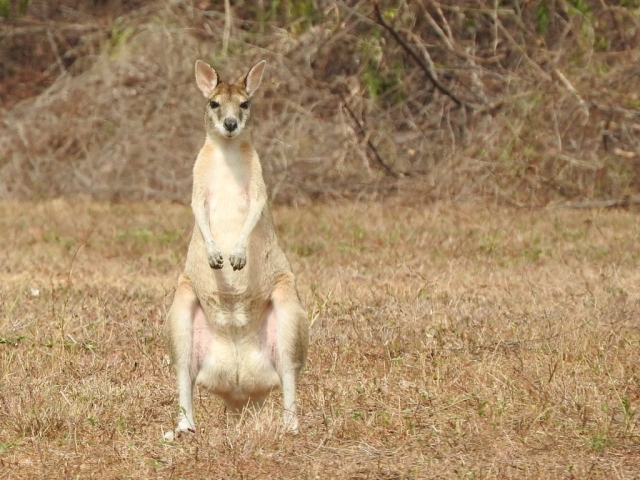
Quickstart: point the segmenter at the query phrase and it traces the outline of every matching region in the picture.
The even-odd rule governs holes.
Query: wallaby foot
[[[299,424],[297,416],[295,413],[285,409],[283,416],[283,425],[286,431],[292,435],[296,435],[300,432],[298,428]]]
[[[167,441],[173,441],[177,439],[182,435],[195,435],[195,426],[191,423],[185,418],[184,418],[179,421],[177,426],[175,430],[170,430],[164,433],[164,439]]]

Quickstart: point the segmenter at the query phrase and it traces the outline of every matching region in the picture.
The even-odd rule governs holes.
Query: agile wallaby
[[[250,100],[260,84],[266,61],[259,62],[245,75],[232,84],[220,82],[216,70],[199,59],[195,65],[196,83],[206,98],[205,121],[206,139],[194,165],[192,203],[195,222],[184,271],[179,279],[175,297],[167,318],[167,327],[173,363],[177,377],[180,413],[176,429],[167,433],[167,438],[173,438],[182,432],[195,431],[193,415],[193,388],[196,383],[220,396],[233,413],[251,405],[260,405],[273,388],[282,387],[284,425],[294,434],[299,430],[296,409],[296,381],[306,359],[309,321],[299,299],[290,265],[278,243],[269,207],[259,158],[253,146],[249,130]]]

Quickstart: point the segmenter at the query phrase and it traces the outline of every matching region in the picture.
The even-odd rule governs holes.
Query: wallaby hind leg
[[[296,410],[296,384],[297,378],[305,363],[307,354],[309,322],[306,313],[303,308],[298,297],[293,279],[288,278],[276,287],[272,294],[272,302],[276,325],[277,367],[281,379],[283,398],[283,422],[285,427],[294,434],[298,434],[298,420]]]
[[[173,366],[176,372],[179,397],[179,413],[177,426],[174,432],[167,432],[166,437],[174,437],[183,432],[195,432],[195,424],[193,418],[193,389],[198,369],[198,365],[193,365],[194,357],[193,332],[196,313],[201,310],[198,300],[190,284],[181,277],[167,320],[167,327]]]

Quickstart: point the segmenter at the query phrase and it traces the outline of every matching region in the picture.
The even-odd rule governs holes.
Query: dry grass
[[[274,394],[262,412],[238,425],[228,423],[219,401],[201,391],[196,403],[198,431],[194,438],[172,443],[162,441],[162,431],[172,426],[177,412],[174,377],[164,362],[162,324],[185,253],[192,220],[188,208],[165,204],[110,205],[81,200],[59,200],[37,203],[0,202],[0,228],[4,233],[0,260],[0,478],[628,478],[639,476],[640,332],[640,217],[633,211],[522,210],[437,204],[419,209],[388,204],[349,203],[275,210],[277,227],[298,276],[303,301],[314,320],[308,366],[300,384],[301,432],[297,438],[280,434],[278,396]]]

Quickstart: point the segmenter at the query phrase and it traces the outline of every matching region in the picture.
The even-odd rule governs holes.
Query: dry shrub
[[[217,22],[207,20],[201,11],[170,6],[162,1],[118,22],[102,53],[87,70],[75,76],[70,72],[60,76],[46,92],[32,100],[15,106],[5,117],[3,124],[0,197],[56,196],[83,193],[105,199],[167,199],[183,201],[189,197],[190,174],[193,161],[204,136],[202,124],[203,101],[193,81],[193,62],[200,57],[213,63],[226,81],[234,80],[251,65],[251,60],[240,62],[233,58],[218,59],[213,52],[219,45],[222,31]],[[296,78],[295,68],[279,60],[276,54],[255,51],[254,58],[267,58],[270,63],[270,71],[261,92],[263,97],[256,109],[256,135],[265,159],[265,169],[276,191],[287,175],[293,159],[302,158],[301,163],[323,164],[332,157],[332,145],[323,143],[322,136],[335,129],[329,120],[319,122],[309,115],[310,103],[322,104],[302,88],[302,81],[290,82],[286,79]],[[278,51],[289,49],[286,36],[271,38]],[[192,24],[204,21],[206,29],[194,29]],[[321,176],[317,169],[304,169],[311,175]]]
[[[191,77],[196,57],[212,62],[226,80],[234,79],[261,57],[268,61],[268,71],[256,105],[256,140],[275,199],[283,201],[303,201],[320,197],[367,196],[402,191],[412,200],[492,198],[518,205],[542,205],[565,199],[634,199],[640,187],[638,71],[638,22],[633,1],[622,6],[570,0],[502,5],[491,2],[379,2],[378,12],[370,2],[328,1],[233,3],[229,13],[219,4],[156,1],[92,21],[104,33],[96,53],[82,56],[76,47],[73,65],[62,73],[47,91],[6,111],[0,130],[0,196],[30,197],[85,193],[105,199],[188,199],[189,171],[203,134],[201,122],[202,101]]]

